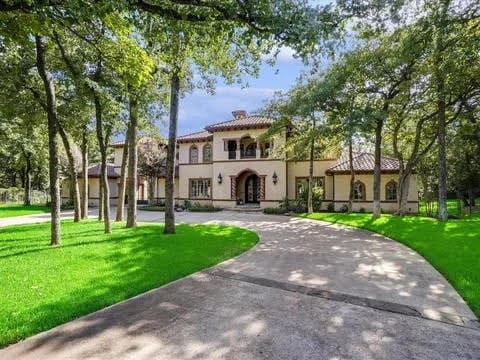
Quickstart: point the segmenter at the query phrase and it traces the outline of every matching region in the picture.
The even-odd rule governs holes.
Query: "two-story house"
[[[281,146],[285,139],[280,137],[271,142],[260,142],[260,135],[266,131],[272,123],[270,119],[255,115],[248,115],[245,110],[233,111],[233,118],[227,121],[211,124],[201,131],[190,134],[179,136],[177,142],[175,185],[175,198],[177,203],[182,204],[185,200],[227,208],[234,208],[239,206],[276,207],[285,199],[295,200],[307,185],[309,161],[286,161],[284,156],[275,155],[275,148]],[[350,168],[348,158],[342,156],[337,159],[314,160],[314,181],[316,185],[323,187],[324,197],[322,207],[326,209],[329,204],[333,204],[336,211],[348,202],[350,187]],[[353,163],[355,175],[354,196],[354,210],[364,209],[371,212],[373,203],[373,180],[374,158],[370,153],[355,153]],[[398,159],[383,157],[381,164],[381,180],[382,186],[381,203],[382,211],[393,212],[397,209],[397,185],[399,169]],[[111,187],[117,186],[123,150],[123,143],[119,142],[113,145],[115,149],[115,159],[112,169]],[[412,175],[408,203],[408,210],[413,213],[418,212],[418,193],[416,183],[416,177]],[[155,195],[157,201],[165,198],[165,176],[160,176],[156,184]],[[139,200],[146,200],[146,181],[139,176],[137,187]],[[111,193],[114,198],[118,191],[111,188]],[[92,183],[99,180],[93,177]]]

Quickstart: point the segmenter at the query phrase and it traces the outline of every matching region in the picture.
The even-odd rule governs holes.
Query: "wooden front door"
[[[249,176],[248,176],[246,180],[245,187],[245,202],[248,203],[258,203],[258,192],[259,180],[257,175],[253,174]]]

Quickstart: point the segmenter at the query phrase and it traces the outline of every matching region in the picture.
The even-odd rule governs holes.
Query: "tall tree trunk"
[[[25,171],[24,193],[24,205],[30,206],[31,204],[31,180],[32,176],[31,172],[32,168],[31,163],[31,154],[28,152],[24,152],[25,162],[26,162]]]
[[[147,178],[148,186],[147,193],[148,203],[149,205],[153,205],[155,202],[155,189],[156,177],[150,176]]]
[[[122,156],[121,169],[120,180],[118,194],[116,221],[123,221],[124,217],[125,194],[126,188],[126,175],[128,156],[128,151],[129,125],[127,128],[126,137],[123,148]]]
[[[102,199],[103,205],[103,210],[104,232],[109,233],[111,232],[110,215],[110,202],[109,189],[107,167],[107,156],[108,136],[104,132],[104,126],[102,118],[102,107],[100,97],[95,91],[94,94],[95,114],[96,120],[96,132],[100,150],[101,160],[100,182],[101,182],[103,193]]]
[[[127,187],[128,204],[127,207],[127,217],[126,228],[134,228],[137,224],[137,169],[138,165],[137,142],[138,120],[138,103],[134,94],[130,94],[129,101],[129,115],[130,119],[129,124],[129,128],[127,131],[128,141],[128,164]]]
[[[46,66],[46,40],[36,34],[35,38],[36,46],[36,66],[44,86],[46,97],[48,128],[49,160],[49,174],[50,186],[51,208],[51,245],[60,245],[61,240],[60,217],[61,195],[60,197],[59,163],[58,144],[57,135],[58,131],[57,126],[57,111],[55,93],[55,89],[52,77],[48,72]]]
[[[434,75],[436,83],[437,108],[438,112],[438,199],[438,217],[440,221],[448,221],[447,200],[447,172],[446,149],[446,111],[445,88],[445,80],[443,55],[444,47],[445,25],[446,16],[450,0],[441,0],[437,19],[434,48]]]
[[[164,234],[175,234],[175,229],[174,197],[174,183],[175,157],[176,145],[177,129],[179,105],[180,79],[177,72],[173,72],[171,79],[170,110],[168,145],[167,150],[165,188],[165,221]]]
[[[76,163],[71,147],[68,137],[62,126],[58,122],[58,130],[63,142],[64,148],[66,152],[68,160],[69,166],[70,188],[73,196],[74,214],[74,222],[79,222],[80,218],[80,201],[80,194],[78,182],[78,177],[76,167]]]
[[[82,157],[82,162],[83,182],[82,187],[81,216],[82,219],[88,219],[88,181],[89,183],[88,174],[88,128],[85,124],[82,135],[82,143],[81,147]]]
[[[398,180],[397,191],[397,199],[398,207],[397,214],[402,216],[406,214],[407,212],[408,199],[411,171],[409,170],[404,170],[400,175]]]
[[[309,213],[313,213],[313,183],[314,161],[314,156],[315,138],[314,134],[316,123],[315,118],[313,118],[312,131],[312,136],[310,144],[309,165],[309,178],[308,185],[307,208],[307,212]]]
[[[381,149],[382,139],[383,119],[377,119],[376,123],[375,134],[375,151],[374,156],[375,160],[374,171],[373,197],[373,218],[377,218],[380,217],[381,209],[381,201],[380,203],[381,195]]]
[[[353,141],[351,135],[349,139],[348,150],[349,161],[350,179],[350,189],[349,194],[348,211],[349,213],[353,211],[354,189],[355,179],[355,175],[353,161]]]
[[[104,194],[103,189],[103,183],[100,178],[99,181],[99,197],[98,201],[99,201],[98,219],[99,221],[103,221],[104,217],[104,203],[103,198]]]

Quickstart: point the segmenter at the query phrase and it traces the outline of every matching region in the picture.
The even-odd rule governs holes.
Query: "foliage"
[[[76,223],[63,222],[63,247],[54,249],[49,246],[49,224],[39,224],[5,227],[0,231],[0,244],[9,246],[2,246],[0,273],[0,346],[15,342],[26,337],[157,287],[235,256],[252,247],[257,241],[257,235],[248,230],[228,226],[208,225],[178,225],[176,235],[165,236],[161,234],[161,224],[142,224],[134,229],[126,229],[119,223],[114,223],[112,234],[103,234],[101,222],[91,221]]]
[[[281,207],[268,207],[263,209],[263,212],[264,214],[279,215],[285,214],[289,212],[287,208],[285,207],[279,206]]]
[[[348,225],[365,229],[379,233],[402,243],[416,251],[434,266],[458,291],[478,317],[480,317],[480,263],[478,259],[480,255],[480,218],[478,214],[468,219],[460,220],[452,220],[445,224],[434,219],[416,216],[397,217],[392,215],[384,215],[379,219],[373,220],[369,214],[344,214],[316,213],[303,216],[313,219]]]
[[[218,212],[223,210],[222,208],[213,206],[214,205],[203,205],[197,202],[194,202],[190,208],[188,210],[191,212]]]
[[[324,192],[322,187],[316,186],[312,186],[312,197],[313,211],[316,212],[321,211],[322,202],[324,197]],[[297,206],[302,207],[307,207],[308,197],[308,188],[306,188],[299,194],[299,198],[297,200]]]

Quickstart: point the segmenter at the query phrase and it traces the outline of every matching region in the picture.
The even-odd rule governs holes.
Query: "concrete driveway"
[[[0,351],[1,359],[82,359],[86,358],[145,359],[440,359],[480,359],[480,327],[474,315],[447,281],[420,256],[404,246],[381,236],[350,228],[298,218],[222,212],[218,213],[178,213],[176,221],[194,223],[226,223],[250,228],[260,233],[260,243],[247,253],[219,265],[33,337]],[[161,221],[164,215],[154,212],[139,212],[139,221]]]

